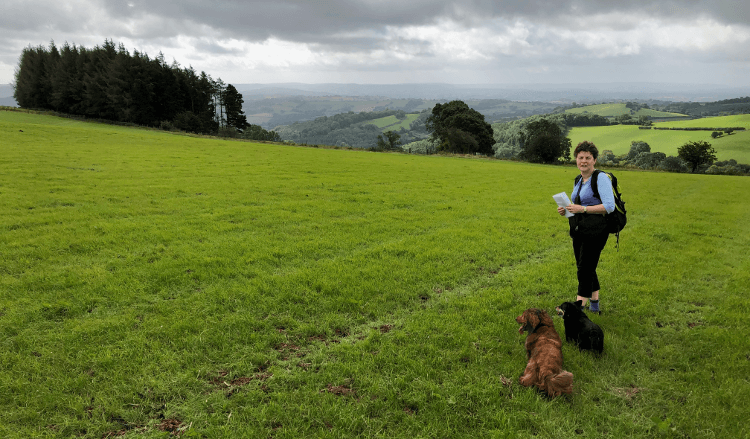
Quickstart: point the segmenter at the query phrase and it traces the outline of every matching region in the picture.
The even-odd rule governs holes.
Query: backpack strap
[[[598,191],[598,181],[597,183],[599,173],[604,172],[600,170],[595,169],[591,177],[591,186],[594,196],[601,201],[601,198]],[[580,174],[576,176],[574,186],[578,184],[581,180],[582,176]],[[579,195],[582,188],[582,184],[578,191]]]
[[[591,181],[591,186],[594,196],[601,201],[601,198],[598,191],[598,176],[602,171],[597,169],[596,168],[592,174]]]
[[[601,201],[601,198],[598,191],[598,174],[604,171],[595,169],[591,177],[591,186],[594,196]],[[616,245],[617,250],[619,253],[619,237],[620,233],[618,231],[615,235],[617,240]],[[582,176],[580,174],[575,177],[575,186],[581,181]],[[580,205],[580,193],[581,187],[579,187],[577,201]],[[617,188],[613,187],[613,194],[616,189]],[[617,196],[614,197],[617,199]],[[616,207],[617,210],[617,204]]]

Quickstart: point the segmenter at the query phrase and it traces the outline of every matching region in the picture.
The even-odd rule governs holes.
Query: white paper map
[[[557,194],[553,195],[553,198],[556,202],[558,206],[566,208],[565,211],[565,217],[569,218],[570,217],[574,216],[574,214],[568,211],[566,207],[571,204],[570,200],[565,192],[562,192]]]

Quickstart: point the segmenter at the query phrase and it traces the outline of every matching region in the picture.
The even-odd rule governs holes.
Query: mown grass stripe
[[[740,401],[748,398],[747,307],[749,225],[746,220],[748,180],[738,177],[616,171],[628,203],[629,221],[618,252],[608,246],[601,263],[604,315],[595,317],[606,331],[605,356],[598,360],[565,345],[566,367],[576,375],[574,396],[550,401],[516,383],[526,360],[514,318],[527,306],[550,308],[572,297],[576,282],[566,222],[555,213],[551,194],[571,189],[576,169],[494,161],[315,149],[192,138],[164,133],[66,121],[63,127],[56,117],[0,113],[4,161],[0,181],[0,411],[0,436],[100,437],[126,430],[130,436],[160,435],[162,422],[184,426],[186,435],[213,437],[408,437],[529,437],[633,436],[719,437],[744,433]]]

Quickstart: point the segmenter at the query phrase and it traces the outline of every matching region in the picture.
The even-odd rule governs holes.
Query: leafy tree
[[[708,142],[702,141],[690,141],[678,148],[678,156],[686,162],[691,165],[691,172],[695,173],[698,167],[702,165],[711,165],[716,159],[716,152],[712,146]]]
[[[242,96],[232,84],[228,84],[224,93],[224,97],[223,101],[225,106],[226,122],[227,126],[240,130],[244,130],[249,125],[242,109],[242,105],[244,101]]]
[[[467,132],[460,129],[449,129],[445,135],[445,139],[442,144],[440,144],[438,149],[442,151],[454,152],[455,153],[467,154],[479,152],[479,146],[477,141],[474,136]]]
[[[569,162],[572,160],[571,153],[572,146],[571,141],[571,139],[567,137],[566,136],[563,140],[563,159],[565,162]]]
[[[553,163],[566,156],[570,158],[570,140],[565,137],[563,131],[558,124],[547,119],[541,119],[527,124],[523,133],[523,146],[520,155],[521,158],[535,163]]]
[[[398,145],[402,144],[400,140],[401,136],[397,132],[389,130],[380,135],[377,136],[377,144],[376,149],[380,151],[391,150],[395,149]]]
[[[678,157],[673,156],[669,156],[662,160],[657,167],[657,169],[670,172],[687,172],[688,168],[685,161]]]
[[[263,129],[260,125],[249,124],[244,130],[241,136],[243,139],[256,140],[267,141],[280,142],[281,138],[279,134],[275,131],[270,131]]]
[[[657,168],[661,162],[667,158],[665,153],[659,152],[641,152],[634,160],[634,164],[642,169],[650,169]]]
[[[633,118],[630,114],[626,113],[626,114],[619,115],[614,118],[615,120],[616,121],[622,124],[628,124],[632,123]]]
[[[443,104],[436,104],[425,123],[426,130],[434,141],[439,144],[441,150],[458,153],[478,153],[490,155],[494,153],[492,146],[495,142],[491,125],[485,121],[484,115],[471,108],[461,100],[456,100]]]
[[[630,149],[628,154],[626,158],[628,160],[632,160],[640,154],[643,153],[651,153],[651,148],[649,144],[645,142],[641,141],[632,141]]]
[[[722,134],[721,132],[717,131],[713,131],[711,135],[711,137],[715,139],[716,138],[720,137]]]

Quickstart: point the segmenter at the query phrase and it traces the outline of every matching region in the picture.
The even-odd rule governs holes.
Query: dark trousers
[[[576,260],[578,284],[578,296],[587,298],[591,298],[592,293],[601,289],[596,271],[601,253],[605,246],[609,236],[606,232],[601,234],[588,236],[586,235],[573,234],[573,246]]]

